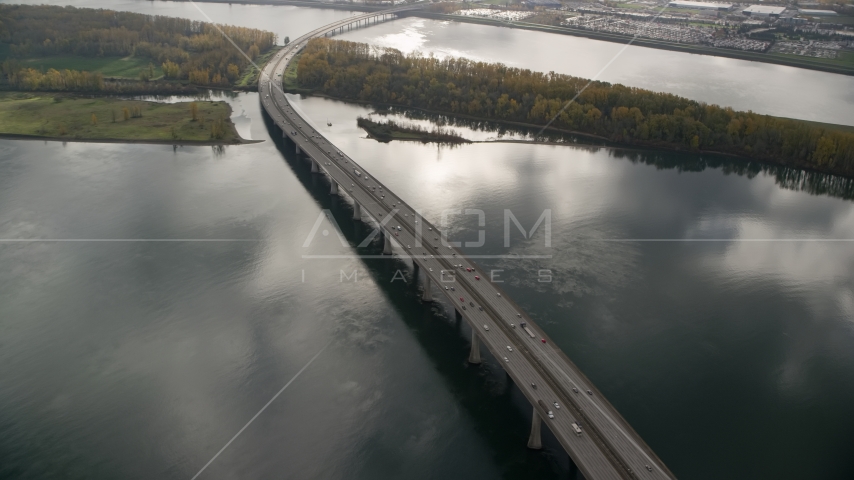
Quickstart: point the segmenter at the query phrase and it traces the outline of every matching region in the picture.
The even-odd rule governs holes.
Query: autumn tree
[[[237,65],[233,64],[228,64],[226,76],[231,82],[235,82],[239,78],[240,74],[240,69]]]
[[[649,145],[682,150],[723,152],[791,166],[802,167],[854,177],[854,133],[810,124],[802,121],[761,115],[698,102],[674,95],[553,73],[545,73],[459,58],[425,57],[419,54],[404,55],[396,49],[372,47],[366,44],[321,38],[310,40],[300,58],[297,71],[297,84],[331,96],[368,102],[426,109],[437,112],[528,123],[589,134],[620,143]]]
[[[9,59],[3,62],[2,72],[16,88],[31,90],[69,90],[96,91],[106,89],[101,78],[85,78],[96,74],[89,72],[75,72],[72,79],[67,73],[54,70],[45,73],[25,68],[14,59],[41,56],[74,55],[88,57],[125,57],[131,55],[149,60],[149,65],[138,73],[139,78],[146,81],[155,78],[155,65],[160,65],[167,80],[186,80],[192,71],[198,76],[190,82],[207,86],[211,77],[220,74],[220,84],[226,84],[222,79],[236,80],[237,76],[229,76],[228,67],[235,64],[239,69],[247,66],[250,62],[239,52],[247,50],[253,59],[276,46],[276,35],[271,32],[248,28],[214,24],[186,19],[132,13],[69,7],[0,4],[0,38],[8,47]],[[226,37],[235,43],[236,50]],[[199,72],[207,72],[205,77]]]
[[[254,44],[249,47],[247,54],[248,55],[250,59],[255,60],[260,53],[260,50],[256,43]]]

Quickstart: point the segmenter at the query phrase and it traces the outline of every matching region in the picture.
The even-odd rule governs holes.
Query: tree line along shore
[[[224,31],[250,59],[262,63],[276,52],[276,34],[261,30],[212,24],[185,19],[106,10],[56,6],[0,5],[0,89],[7,93],[0,93],[0,134],[17,138],[49,138],[73,141],[133,141],[138,142],[224,144],[244,143],[230,120],[231,110],[226,102],[202,101],[169,104],[123,100],[110,95],[140,94],[195,95],[213,89],[256,89],[257,73],[252,63],[219,32]]]
[[[395,105],[480,118],[534,124],[603,137],[618,144],[647,146],[686,151],[723,153],[783,165],[854,177],[854,132],[807,122],[735,110],[662,93],[553,73],[544,73],[458,58],[437,59],[416,54],[406,55],[395,49],[371,47],[367,44],[322,38],[309,41],[298,61],[297,85],[334,97],[390,105]]]
[[[631,40],[634,45],[686,53],[724,57],[848,75],[854,75],[854,54],[847,53],[844,59],[834,60],[804,56],[739,50],[633,36],[629,34],[610,33],[602,30],[587,30],[567,27],[555,21],[555,15],[545,7],[534,7],[535,14],[529,18],[517,21],[476,16],[456,15],[459,10],[469,8],[506,8],[512,11],[524,11],[530,9],[519,2],[500,2],[490,1],[480,5],[463,2],[442,2],[425,5],[425,9],[403,12],[399,15],[431,19],[435,20],[477,24],[544,32],[554,34],[584,37],[604,41],[625,44]],[[277,5],[288,5],[313,8],[355,11],[376,11],[386,9],[391,6],[379,0],[374,0],[358,3],[341,0],[330,1],[304,0],[203,0],[207,3],[223,3]],[[605,6],[620,6],[618,2],[604,2]],[[849,4],[850,0],[824,3]],[[649,7],[654,13],[656,8]]]
[[[110,93],[178,93],[192,89],[196,86],[229,88],[239,86],[243,77],[254,69],[250,61],[270,52],[276,45],[277,38],[274,33],[255,29],[214,24],[186,19],[106,10],[68,7],[17,5],[0,5],[0,46],[7,56],[0,66],[2,73],[1,88],[21,90],[105,92]],[[138,64],[134,77],[108,78],[103,72],[73,68],[74,60],[82,66],[92,64],[91,59],[123,59]],[[49,68],[44,71],[32,67],[34,63],[49,63],[61,60],[67,68]],[[236,44],[237,48],[224,37],[220,30]]]

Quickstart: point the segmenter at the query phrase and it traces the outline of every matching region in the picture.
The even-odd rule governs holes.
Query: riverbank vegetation
[[[710,105],[669,94],[601,82],[552,73],[544,73],[458,58],[437,58],[403,54],[395,49],[378,49],[365,44],[326,39],[316,39],[309,42],[299,61],[297,80],[300,87],[312,89],[331,96],[381,104],[391,104],[482,118],[527,123],[600,136],[621,144],[652,146],[678,150],[720,152],[768,162],[854,177],[854,133],[820,126],[801,121],[779,118]]]
[[[283,74],[282,80],[282,86],[284,90],[293,93],[301,93],[300,90],[297,78],[297,74],[299,59],[302,53],[297,53],[292,61],[288,65]]]
[[[242,142],[230,120],[231,108],[225,101],[205,101],[174,103],[163,103],[99,97],[89,98],[63,94],[8,93],[0,93],[0,135],[28,137],[42,137],[61,140],[77,141],[116,140],[135,142],[229,144]]]
[[[389,120],[382,122],[376,122],[368,118],[362,117],[357,117],[357,125],[368,133],[370,137],[382,142],[389,142],[393,140],[413,140],[420,141],[425,143],[429,142],[453,144],[460,143],[471,143],[470,141],[448,130],[437,127],[431,130],[426,129],[417,125],[405,125]]]
[[[276,35],[262,30],[213,24],[185,19],[132,13],[69,7],[14,5],[0,5],[0,52],[7,53],[0,67],[0,87],[17,90],[107,92],[124,93],[183,93],[191,86],[212,87],[234,87],[247,77],[247,70],[254,68],[241,51],[254,60],[271,51],[276,43]],[[236,43],[238,49],[224,37],[223,33]]]

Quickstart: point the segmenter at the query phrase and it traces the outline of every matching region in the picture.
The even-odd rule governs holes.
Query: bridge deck
[[[671,472],[587,378],[525,313],[471,261],[460,252],[442,243],[436,228],[357,163],[330,143],[291,107],[278,82],[289,63],[310,38],[325,35],[352,24],[373,19],[390,18],[396,13],[420,7],[404,7],[354,16],[320,28],[294,41],[269,62],[260,76],[259,91],[264,108],[279,128],[361,207],[363,213],[378,221],[385,234],[399,243],[398,249],[421,267],[424,273],[455,306],[490,351],[499,361],[582,472],[587,479],[635,478],[650,479],[674,478]],[[572,425],[573,421],[583,424],[583,434],[576,437]],[[524,320],[536,338],[531,338],[518,324]],[[540,401],[553,411],[555,419],[549,419]],[[454,285],[455,291],[445,290],[445,285]],[[363,175],[357,176],[353,169],[358,169]],[[400,232],[391,228],[400,225]],[[561,409],[553,406],[556,401]]]

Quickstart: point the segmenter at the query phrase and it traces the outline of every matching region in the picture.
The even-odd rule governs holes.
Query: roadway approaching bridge
[[[544,420],[586,479],[668,479],[675,478],[666,466],[587,378],[525,313],[471,261],[459,251],[441,241],[439,230],[347,155],[337,149],[292,108],[282,90],[281,79],[289,64],[311,38],[330,35],[396,18],[400,14],[421,6],[405,6],[387,10],[355,15],[315,30],[293,41],[268,62],[259,78],[259,91],[263,106],[284,137],[294,142],[296,152],[310,158],[312,172],[328,174],[331,184],[331,194],[346,193],[354,202],[354,220],[368,216],[378,223],[384,238],[384,253],[391,254],[394,247],[424,273],[423,300],[432,301],[432,286],[445,295],[472,328],[470,363],[481,363],[480,348],[481,343],[491,352],[533,406],[532,426],[528,446],[534,449],[541,448],[541,426]]]

